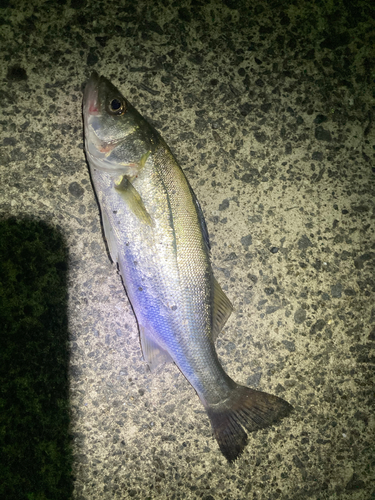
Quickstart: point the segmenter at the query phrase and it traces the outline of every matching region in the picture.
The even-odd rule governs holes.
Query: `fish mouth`
[[[99,97],[99,88],[100,78],[98,74],[94,71],[91,76],[86,85],[83,98],[83,112],[85,136],[87,143],[93,143],[98,150],[106,149],[104,143],[99,138],[97,132],[101,127],[100,119],[102,115],[100,108]]]
[[[99,115],[98,96],[99,82],[100,78],[97,72],[94,71],[91,75],[85,87],[83,101],[83,112],[85,119],[92,115]]]
[[[93,145],[95,150],[100,151],[102,148],[96,131],[100,126],[99,118],[101,117],[99,101],[99,84],[100,76],[95,72],[93,72],[85,87],[83,99],[83,109],[84,127],[86,146]],[[94,149],[90,153],[95,154]],[[89,150],[93,148],[88,147]]]
[[[87,155],[96,168],[106,171],[112,172],[115,170],[112,163],[108,161],[108,157],[114,148],[118,145],[118,141],[111,142],[107,143],[102,141],[98,136],[97,132],[101,127],[100,119],[102,115],[100,107],[99,96],[99,90],[101,78],[96,71],[93,71],[85,87],[83,99],[83,111],[86,151]]]

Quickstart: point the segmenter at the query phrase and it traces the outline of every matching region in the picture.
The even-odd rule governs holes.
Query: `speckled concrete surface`
[[[74,500],[123,498],[284,499],[367,499],[375,497],[374,468],[375,224],[374,185],[374,91],[375,12],[370,2],[234,1],[123,2],[121,7],[114,3],[73,0],[55,2],[3,0],[0,12],[1,138],[0,207],[2,215],[32,214],[61,228],[70,247],[71,402],[75,457]],[[225,369],[237,381],[282,396],[295,406],[294,414],[275,427],[253,434],[242,457],[231,467],[221,455],[197,396],[175,366],[167,366],[151,376],[141,354],[136,323],[117,272],[107,256],[98,212],[83,151],[81,111],[82,88],[92,69],[110,78],[162,134],[180,162],[201,203],[212,242],[212,260],[216,276],[236,308],[218,340],[217,349]]]

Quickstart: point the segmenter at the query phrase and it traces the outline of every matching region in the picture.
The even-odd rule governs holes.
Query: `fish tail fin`
[[[282,399],[267,393],[258,391],[242,386],[236,384],[229,397],[221,403],[213,405],[206,405],[206,410],[211,422],[214,435],[219,445],[221,451],[228,461],[232,462],[238,458],[244,449],[247,443],[247,434],[244,429],[250,432],[272,425],[276,421],[286,416],[293,408],[291,405]]]

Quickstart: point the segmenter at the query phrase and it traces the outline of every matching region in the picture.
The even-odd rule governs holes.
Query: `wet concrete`
[[[1,11],[1,125],[0,208],[2,216],[29,214],[52,223],[65,234],[70,250],[69,317],[70,332],[72,433],[75,453],[74,499],[150,498],[257,499],[368,499],[374,497],[374,430],[375,262],[374,147],[374,11],[369,2],[213,2],[124,2],[124,8],[110,2],[72,2],[5,2]],[[216,344],[224,368],[236,381],[283,397],[295,407],[293,414],[279,424],[249,436],[249,444],[241,458],[231,466],[222,457],[195,392],[172,364],[151,375],[142,357],[136,322],[116,269],[108,258],[83,150],[81,103],[83,85],[93,69],[110,79],[164,137],[183,168],[201,204],[209,229],[215,275],[236,308]]]

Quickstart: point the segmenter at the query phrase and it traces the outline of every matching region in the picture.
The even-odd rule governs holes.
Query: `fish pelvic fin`
[[[151,336],[147,334],[147,330],[141,325],[139,325],[141,344],[143,355],[146,362],[147,362],[151,372],[154,372],[161,365],[165,363],[173,361],[171,357],[168,352],[163,349]]]
[[[222,453],[229,462],[235,461],[242,453],[248,441],[247,435],[246,431],[250,432],[270,426],[275,422],[288,415],[293,408],[291,405],[282,399],[267,393],[254,390],[244,386],[236,385],[229,397],[221,403],[210,406],[206,405],[206,410],[211,422],[213,432]]]

